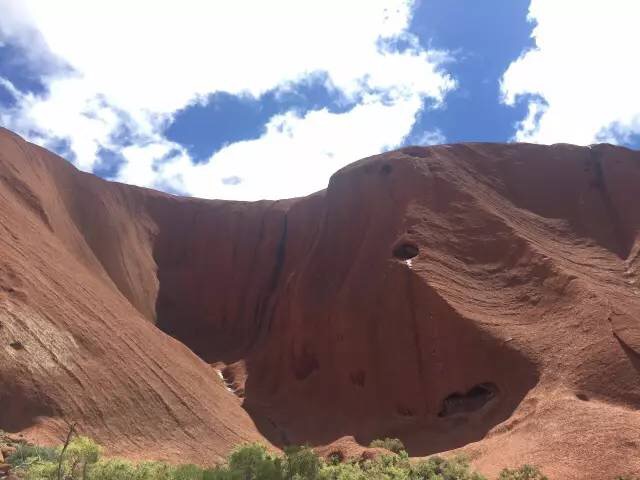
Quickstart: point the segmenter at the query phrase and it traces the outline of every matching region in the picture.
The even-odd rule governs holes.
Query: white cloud
[[[21,92],[17,89],[15,87],[12,82],[5,78],[4,77],[0,77],[0,86],[2,86],[13,98],[17,100],[22,98]],[[2,46],[1,43],[0,46]]]
[[[529,11],[530,19],[538,23],[533,32],[536,48],[526,53],[510,65],[503,78],[502,88],[506,103],[513,104],[520,96],[529,94],[529,116],[519,125],[516,140],[546,143],[563,142],[586,144],[598,141],[616,142],[633,133],[640,133],[640,66],[636,60],[640,43],[640,2],[633,0],[586,1],[582,0],[532,0]]]
[[[415,113],[420,107],[418,97],[414,96],[387,106],[372,98],[343,114],[332,113],[326,110],[312,111],[301,117],[291,112],[273,117],[267,126],[267,132],[260,139],[235,143],[215,154],[209,163],[185,169],[185,158],[164,165],[163,177],[168,179],[175,190],[189,190],[197,196],[223,198],[272,198],[275,192],[285,191],[292,196],[304,195],[325,187],[328,176],[347,163],[395,145],[411,128],[415,120]],[[237,176],[242,182],[235,184],[223,180]]]
[[[442,144],[446,142],[446,138],[440,129],[435,129],[433,130],[428,130],[419,135],[413,143],[421,146]]]
[[[309,193],[325,186],[330,174],[342,165],[400,143],[410,130],[426,96],[439,103],[455,83],[441,71],[442,55],[422,49],[407,29],[412,7],[412,0],[292,0],[212,2],[207,0],[158,1],[154,0],[56,0],[4,0],[0,5],[0,40],[21,42],[28,48],[36,47],[39,56],[63,60],[72,70],[59,69],[45,77],[50,94],[45,97],[22,95],[17,108],[2,115],[1,122],[41,143],[53,138],[67,138],[80,168],[90,171],[97,165],[99,148],[108,148],[122,154],[127,162],[118,179],[146,186],[171,186],[192,195],[247,199],[272,198]],[[323,71],[331,86],[358,103],[351,111],[338,114],[321,110],[298,117],[292,112],[273,118],[261,139],[232,144],[215,154],[206,165],[193,165],[186,152],[162,137],[162,128],[176,111],[219,91],[256,96],[271,89],[309,77]],[[125,124],[139,141],[125,149],[112,137]],[[381,39],[405,39],[413,48],[399,52],[380,48]],[[241,177],[239,184],[221,183],[222,178]],[[177,147],[180,152],[170,160],[160,160]],[[285,172],[295,176],[286,182],[281,178]]]

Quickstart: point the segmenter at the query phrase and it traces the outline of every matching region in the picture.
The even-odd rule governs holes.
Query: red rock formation
[[[363,445],[380,436],[400,436],[414,456],[461,448],[490,476],[503,467],[535,462],[556,478],[613,478],[616,474],[640,473],[640,291],[637,283],[640,251],[640,153],[603,144],[594,147],[476,144],[404,149],[357,162],[334,174],[327,190],[302,199],[248,203],[188,199],[104,181],[79,172],[59,158],[4,131],[0,135],[0,428],[52,440],[64,429],[62,419],[73,420],[115,452],[144,457],[180,458],[204,463],[217,459],[242,440],[326,445],[338,439],[341,449],[351,436]],[[222,381],[212,366],[222,369]]]

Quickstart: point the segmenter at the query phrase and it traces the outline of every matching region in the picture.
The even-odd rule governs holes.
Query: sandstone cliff
[[[469,144],[405,149],[361,160],[335,173],[326,191],[298,199],[245,203],[183,198],[102,180],[80,172],[60,158],[4,130],[0,132],[0,428],[53,443],[63,434],[65,421],[74,421],[113,452],[141,458],[170,458],[206,463],[219,460],[233,445],[245,441],[325,445],[347,435],[364,445],[377,436],[399,436],[414,456],[463,448],[481,471],[491,474],[506,466],[535,462],[557,478],[612,478],[619,473],[640,472],[640,208],[640,153],[611,146]]]

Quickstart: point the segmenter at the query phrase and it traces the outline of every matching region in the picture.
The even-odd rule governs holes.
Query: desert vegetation
[[[371,446],[389,451],[372,457],[340,461],[334,457],[324,460],[309,447],[287,447],[282,454],[271,453],[262,444],[242,444],[230,454],[225,464],[206,468],[191,464],[176,465],[154,461],[132,462],[124,459],[104,457],[100,446],[87,437],[76,436],[60,447],[44,447],[18,443],[6,460],[11,467],[11,477],[27,480],[363,480],[367,479],[386,480],[487,480],[484,476],[471,470],[468,461],[462,457],[447,459],[436,456],[421,461],[411,461],[400,440],[388,438],[372,442]],[[499,475],[498,480],[543,480],[547,478],[535,467],[526,465],[518,469],[506,469]]]
[[[403,444],[398,438],[385,438],[383,439],[377,439],[372,441],[369,446],[372,448],[382,448],[390,451],[397,454],[402,454],[400,453],[406,449]]]

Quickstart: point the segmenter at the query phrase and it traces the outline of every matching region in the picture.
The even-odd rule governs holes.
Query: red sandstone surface
[[[475,467],[490,476],[505,467],[535,462],[553,479],[606,479],[640,470],[640,153],[614,146],[468,144],[407,148],[362,160],[335,173],[326,191],[298,199],[247,203],[184,198],[106,181],[81,172],[57,156],[0,130],[0,428],[43,442],[59,442],[70,420],[114,453],[136,458],[160,458],[204,464],[219,461],[236,443],[259,440],[276,447],[295,442],[359,453],[374,437],[401,437],[413,457],[459,449],[469,455]]]

